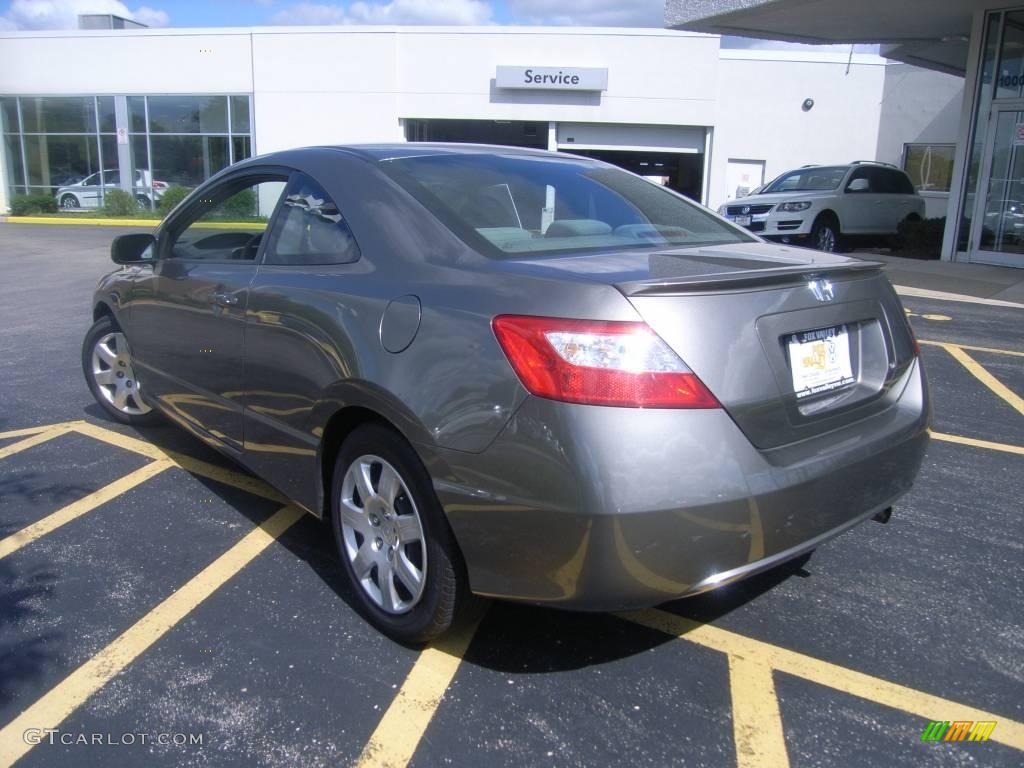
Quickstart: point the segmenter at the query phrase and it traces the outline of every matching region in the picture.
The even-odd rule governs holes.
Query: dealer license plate
[[[854,383],[852,372],[848,331],[846,325],[791,334],[787,339],[793,386],[798,399],[844,387]]]
[[[733,221],[738,225],[743,226],[750,226],[751,222],[751,216],[738,216],[732,217]]]

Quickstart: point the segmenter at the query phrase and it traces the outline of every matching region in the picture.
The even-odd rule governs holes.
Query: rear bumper
[[[487,451],[477,455],[446,451],[434,457],[435,486],[466,560],[472,589],[479,594],[586,610],[613,610],[646,606],[711,589],[775,565],[815,547],[888,506],[912,486],[927,446],[928,401],[919,363],[908,370],[902,395],[892,408],[835,432],[772,450],[756,450],[724,411],[642,410],[569,405],[530,397]]]

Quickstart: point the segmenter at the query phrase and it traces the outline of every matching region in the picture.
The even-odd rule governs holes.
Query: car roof
[[[360,154],[370,159],[379,161],[399,158],[444,155],[491,155],[495,154],[529,156],[543,156],[551,154],[546,150],[511,146],[444,142],[405,142],[401,143],[379,143],[369,144],[335,145],[326,148]]]

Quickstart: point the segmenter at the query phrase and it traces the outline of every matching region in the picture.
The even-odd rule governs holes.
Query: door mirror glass
[[[857,178],[850,182],[850,183],[845,191],[853,193],[862,192],[870,192],[870,187],[869,180],[865,178]]]
[[[111,243],[111,260],[117,264],[129,264],[150,261],[153,257],[153,247],[156,241],[152,234],[137,233],[118,236]]]

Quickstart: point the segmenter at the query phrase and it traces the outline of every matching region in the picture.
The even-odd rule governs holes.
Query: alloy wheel
[[[128,416],[140,416],[148,413],[152,410],[141,398],[138,382],[134,373],[126,339],[123,333],[111,332],[99,338],[93,348],[92,352],[91,371],[98,390],[105,400],[118,411]]]
[[[821,251],[832,252],[836,251],[836,235],[830,226],[823,226],[818,232],[816,242],[816,248]]]
[[[426,580],[427,561],[423,527],[416,504],[405,481],[393,466],[379,456],[368,454],[359,457],[349,465],[342,483],[340,503],[340,516],[344,549],[357,581],[364,592],[377,607],[390,614],[403,614],[413,609],[422,597]]]
[[[60,207],[64,209],[75,209],[79,207],[79,203],[77,198],[73,195],[69,194],[63,196],[60,201]]]

